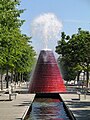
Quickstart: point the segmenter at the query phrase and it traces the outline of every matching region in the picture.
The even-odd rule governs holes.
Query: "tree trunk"
[[[85,70],[83,73],[83,85],[85,85]]]
[[[23,74],[21,72],[21,81],[23,81]]]
[[[1,69],[1,90],[3,90],[3,82],[2,78],[3,74],[2,71],[2,67]]]
[[[79,78],[81,71],[78,71],[77,76],[77,83],[79,80]]]
[[[88,87],[89,79],[89,72],[87,70],[87,78],[86,87]]]
[[[13,70],[11,70],[11,84],[13,81]]]
[[[7,64],[6,71],[6,88],[9,88],[9,82],[8,71],[8,66]]]
[[[20,74],[20,83],[22,81],[21,72]]]
[[[18,81],[20,81],[20,73],[18,71],[17,75],[18,73]]]
[[[16,70],[15,71],[15,83],[18,83],[18,74]]]
[[[86,73],[87,77],[86,87],[88,87],[89,79],[89,70],[88,72],[89,63],[87,63],[87,69]]]

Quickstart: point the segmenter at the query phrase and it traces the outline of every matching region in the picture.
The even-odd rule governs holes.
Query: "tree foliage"
[[[31,38],[24,34],[22,34],[20,28],[22,24],[23,24],[25,20],[21,20],[20,17],[21,13],[25,12],[23,11],[25,10],[19,10],[17,6],[21,5],[19,0],[0,0],[0,64],[1,68],[5,68],[3,69],[7,71],[7,76],[9,70],[11,73],[12,69],[14,72],[14,70],[20,73],[29,72],[30,72],[35,58],[35,52],[32,46],[31,45]]]
[[[72,77],[73,76],[74,79],[76,74],[77,73],[83,70],[87,72],[87,80],[89,80],[90,62],[90,32],[88,31],[83,30],[80,28],[79,28],[77,33],[72,35],[71,37],[67,35],[63,32],[62,31],[61,39],[62,40],[58,41],[58,46],[56,46],[56,52],[62,57],[59,57],[59,61],[64,61],[63,62],[63,63],[61,62],[62,66],[64,70],[64,72],[63,74],[66,73],[66,76],[65,79],[71,79]],[[71,75],[69,74],[73,73],[75,74],[73,75],[75,76]],[[68,77],[68,74],[71,76],[71,77]]]

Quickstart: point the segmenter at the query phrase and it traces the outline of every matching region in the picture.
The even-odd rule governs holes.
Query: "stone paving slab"
[[[33,100],[34,100],[35,94],[29,94],[27,93],[26,95],[27,87],[26,89],[24,84],[22,88],[16,89],[16,92],[17,90],[19,94],[16,96],[16,100],[14,96],[12,96],[12,101],[9,101],[9,94],[1,94],[0,97],[0,120],[22,120],[23,117],[26,112],[30,106]],[[21,95],[21,91],[23,91],[23,92]]]
[[[79,98],[78,94],[60,94],[62,98],[66,104],[72,112],[74,115],[76,119],[77,120],[90,120],[90,95],[86,95],[86,100],[85,97],[82,93],[80,96],[80,101]]]
[[[8,97],[8,95],[7,95],[5,95],[5,102],[3,98],[3,102],[1,99],[0,104],[0,120],[14,120],[19,119],[17,120],[21,119],[25,112],[29,107],[33,100],[35,95],[33,94],[18,94],[16,99],[11,100],[13,101],[8,101],[8,99],[7,100],[6,101],[6,96],[7,96],[7,99]]]

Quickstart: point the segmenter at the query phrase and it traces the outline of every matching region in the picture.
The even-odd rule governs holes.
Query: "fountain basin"
[[[45,119],[50,120],[76,120],[72,113],[67,107],[58,93],[45,93],[47,94],[42,93],[40,94],[36,94],[35,98],[31,106],[30,105],[30,109],[28,111],[24,120],[47,120]]]

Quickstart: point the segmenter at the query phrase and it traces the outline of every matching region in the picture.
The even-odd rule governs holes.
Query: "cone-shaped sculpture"
[[[40,53],[35,69],[35,70],[32,76],[29,87],[29,92],[32,93],[59,93],[64,92],[66,91],[64,83],[61,75],[56,61],[53,53],[51,50],[42,50]]]

